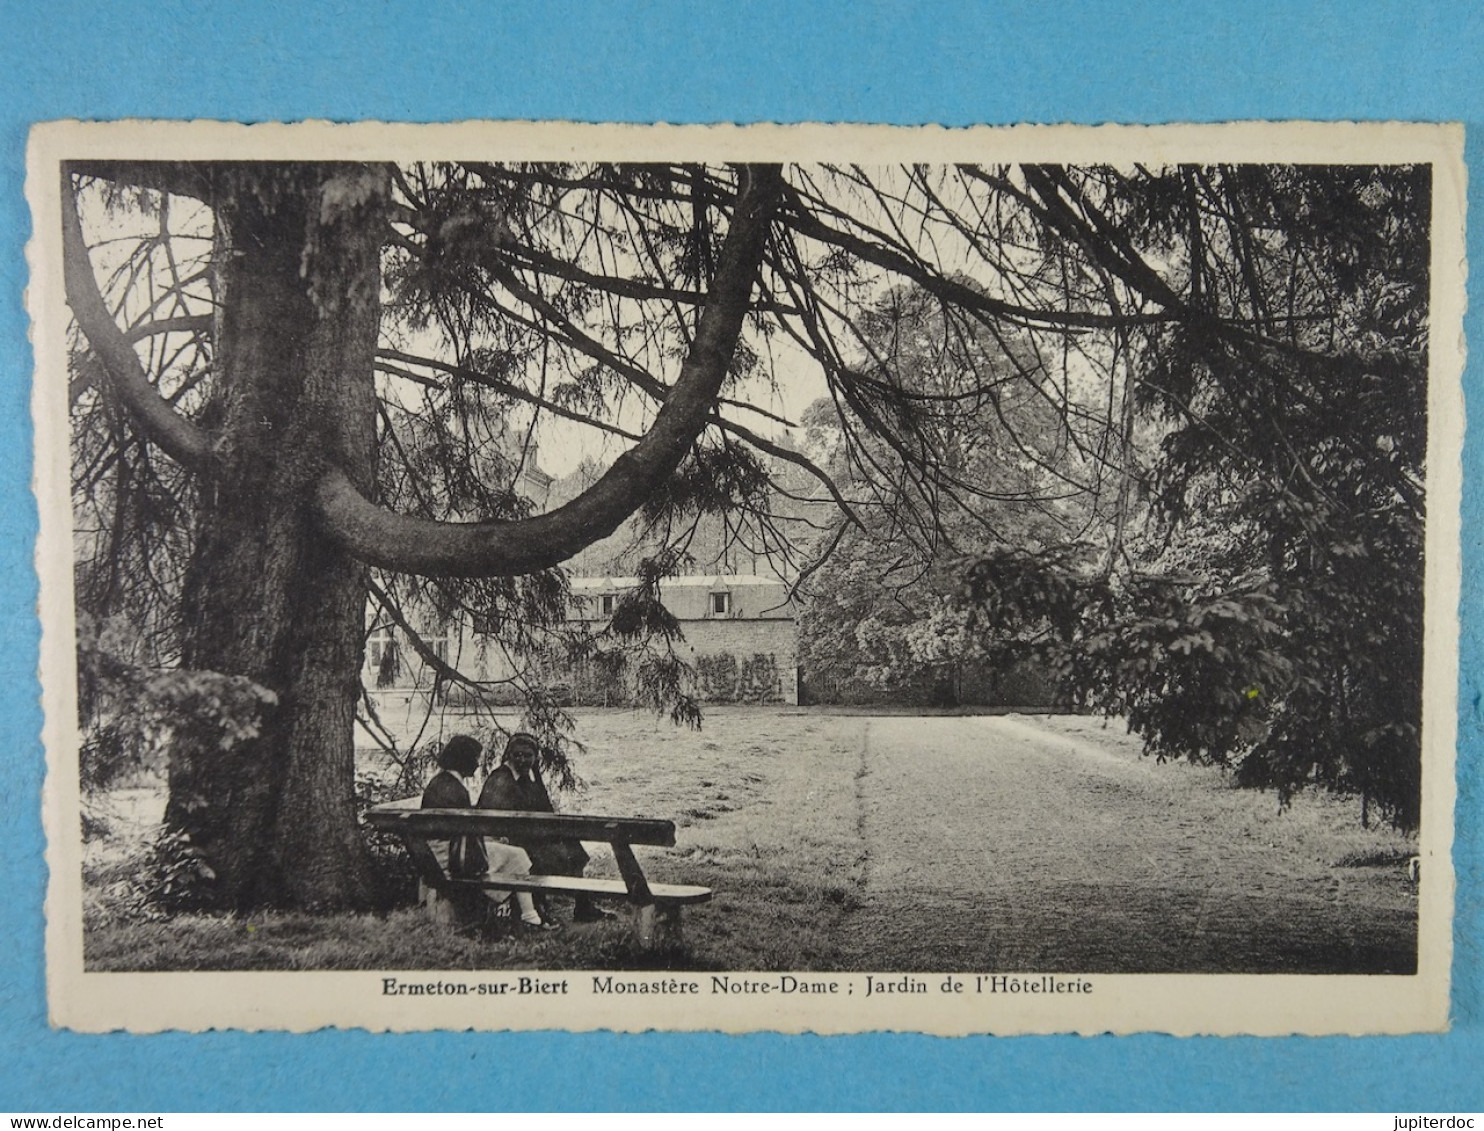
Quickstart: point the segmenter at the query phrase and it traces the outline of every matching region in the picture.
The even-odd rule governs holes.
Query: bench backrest
[[[378,805],[367,812],[366,819],[370,825],[382,830],[435,838],[468,835],[507,837],[517,843],[545,839],[567,839],[670,847],[675,845],[676,826],[670,820],[474,809],[418,809],[418,798]]]

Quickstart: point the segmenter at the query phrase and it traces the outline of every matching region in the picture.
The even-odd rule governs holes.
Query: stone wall
[[[681,621],[686,641],[676,649],[695,668],[701,678],[703,698],[719,701],[779,702],[794,705],[798,702],[796,623],[791,619],[769,619],[713,618]],[[721,657],[729,657],[736,664],[736,682],[732,694],[726,694],[725,664],[714,662]],[[773,687],[766,690],[758,686],[758,675],[771,666]],[[758,657],[766,658],[768,665],[759,661]]]

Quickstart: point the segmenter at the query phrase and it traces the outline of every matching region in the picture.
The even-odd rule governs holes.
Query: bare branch
[[[83,235],[69,172],[63,172],[61,190],[63,221],[64,283],[67,300],[78,325],[101,361],[110,382],[144,434],[184,466],[199,470],[212,460],[212,447],[209,435],[170,407],[149,380],[125,333],[117,325],[99,291]]]

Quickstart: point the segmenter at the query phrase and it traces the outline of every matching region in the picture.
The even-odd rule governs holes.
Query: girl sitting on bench
[[[534,735],[519,731],[510,737],[504,751],[501,763],[486,780],[477,803],[477,808],[544,813],[554,813],[554,807],[539,771],[540,746]],[[540,875],[581,876],[590,857],[578,840],[562,838],[531,840],[520,845]],[[583,923],[614,919],[614,913],[597,906],[589,893],[577,893],[574,898],[573,922]],[[543,916],[553,918],[543,901],[538,900]]]
[[[430,847],[450,879],[478,879],[492,871],[522,875],[531,873],[531,860],[522,848],[472,835],[430,842]],[[439,773],[430,780],[421,798],[421,808],[473,808],[466,782],[477,770],[482,747],[478,741],[468,735],[458,735],[449,740],[438,756]],[[558,924],[543,922],[528,892],[516,893],[522,928],[533,931],[560,929]],[[483,896],[497,906],[506,905],[511,893],[485,889]]]

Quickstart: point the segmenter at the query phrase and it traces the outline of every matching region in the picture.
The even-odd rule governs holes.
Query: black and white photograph
[[[54,1021],[75,1028],[670,1028],[985,1031],[1385,1032],[1445,1026],[1450,948],[1462,290],[1461,133],[1445,127],[1305,125],[979,131],[72,124],[33,135],[30,190],[48,769],[48,969]]]

